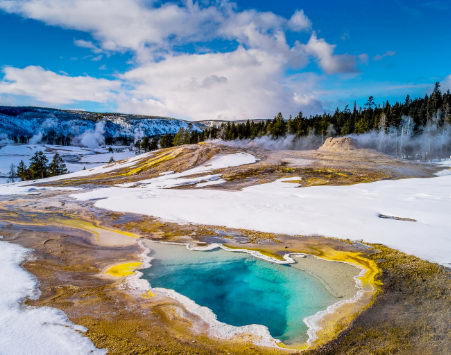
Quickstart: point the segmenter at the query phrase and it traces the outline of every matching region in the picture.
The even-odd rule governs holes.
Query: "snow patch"
[[[131,183],[118,184],[119,187],[133,187],[138,186],[148,188],[169,188],[186,185],[190,185],[202,183],[209,183],[209,185],[213,185],[220,179],[221,175],[216,174],[212,175],[203,176],[195,178],[183,178],[187,176],[200,174],[213,171],[215,170],[255,163],[258,159],[254,156],[247,153],[236,153],[230,154],[216,156],[203,164],[191,169],[179,173],[169,172],[160,173],[160,176],[153,178]]]
[[[293,183],[286,183],[287,179],[283,179],[270,183],[247,187],[240,191],[230,191],[207,189],[174,190],[158,188],[154,185],[142,186],[138,189],[114,187],[95,190],[85,193],[71,195],[77,199],[81,200],[102,199],[95,202],[96,207],[122,212],[137,213],[153,216],[178,223],[194,223],[247,229],[273,233],[330,236],[383,244],[430,261],[446,265],[451,262],[449,251],[451,247],[451,219],[448,214],[451,209],[451,175],[438,177],[392,180],[346,186],[319,186],[299,188]],[[378,218],[379,214],[415,219],[415,222]]]
[[[112,156],[115,161],[129,158],[135,156],[134,152],[129,150],[129,147],[119,146],[112,146],[113,152],[108,152],[107,148],[87,148],[76,146],[66,146],[43,144],[8,144],[0,148],[0,176],[8,176],[11,164],[14,164],[16,168],[22,159],[27,166],[31,157],[35,152],[42,151],[50,162],[55,153],[59,153],[66,165],[70,173],[82,170],[86,167],[96,167],[108,162]]]
[[[56,355],[65,354],[69,355],[88,354],[106,354],[105,350],[97,349],[88,338],[82,335],[86,328],[73,324],[62,311],[49,307],[33,307],[22,305],[23,300],[27,298],[37,299],[38,294],[36,278],[19,266],[25,259],[30,251],[21,246],[4,241],[0,241],[0,263],[1,267],[0,280],[0,354],[17,354]]]

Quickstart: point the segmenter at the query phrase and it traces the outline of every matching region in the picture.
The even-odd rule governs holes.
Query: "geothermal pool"
[[[144,271],[143,277],[149,281],[152,287],[172,289],[201,305],[210,308],[216,315],[218,320],[229,325],[240,326],[254,324],[266,325],[272,336],[288,344],[300,343],[307,340],[307,327],[303,321],[304,318],[310,316],[339,300],[329,292],[318,279],[303,271],[287,265],[280,265],[258,259],[246,253],[225,251],[219,249],[211,251],[190,251],[185,246],[157,243],[151,243],[152,266]]]

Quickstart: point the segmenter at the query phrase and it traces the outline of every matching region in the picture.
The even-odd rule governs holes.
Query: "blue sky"
[[[220,1],[81,0],[0,0],[0,104],[45,106],[103,111],[115,111],[172,116],[193,119],[237,119],[270,117],[281,110],[286,116],[303,110],[306,114],[327,111],[354,101],[364,103],[369,95],[374,95],[378,101],[403,99],[406,94],[421,96],[429,92],[434,82],[439,81],[445,90],[451,86],[451,24],[451,4],[448,0],[316,1],[271,1],[243,0],[234,2]]]

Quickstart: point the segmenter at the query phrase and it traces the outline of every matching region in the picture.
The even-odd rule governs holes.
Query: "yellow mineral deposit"
[[[121,277],[126,277],[132,275],[135,271],[137,269],[142,265],[142,262],[124,262],[126,263],[121,263],[113,265],[107,268],[105,271],[106,274],[111,276],[120,278]]]

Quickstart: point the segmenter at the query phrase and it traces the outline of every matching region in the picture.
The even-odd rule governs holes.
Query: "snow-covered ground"
[[[137,183],[125,183],[118,186],[129,187],[138,185],[149,188],[170,188],[178,186],[197,184],[198,187],[217,184],[224,182],[221,178],[221,174],[207,175],[195,178],[184,178],[184,177],[197,174],[201,174],[219,169],[223,169],[229,167],[233,167],[255,163],[258,159],[254,156],[247,153],[236,153],[232,154],[219,155],[214,157],[205,163],[194,168],[178,173],[170,172],[164,173],[159,177],[140,181]]]
[[[300,188],[284,179],[275,182],[249,187],[239,191],[230,191],[207,189],[171,190],[166,187],[176,186],[187,172],[177,174],[168,174],[141,182],[139,188],[112,187],[71,195],[80,200],[101,199],[95,202],[96,207],[122,212],[137,213],[159,217],[165,220],[183,223],[196,223],[249,229],[268,232],[304,235],[319,235],[352,239],[384,244],[421,258],[446,265],[451,265],[451,175],[445,175],[432,178],[422,178],[384,181],[346,186],[320,186]],[[388,216],[415,219],[417,222],[378,217],[380,214]]]
[[[106,354],[104,350],[97,349],[88,338],[81,334],[87,330],[83,327],[78,326],[69,321],[64,312],[51,307],[31,307],[21,304],[25,298],[34,298],[38,295],[37,282],[33,275],[24,270],[20,265],[25,259],[29,251],[21,246],[0,240],[0,354],[17,354],[56,355],[65,354],[69,355],[88,354]]]
[[[111,147],[114,151],[109,153],[107,148],[90,148],[74,146],[63,146],[43,144],[10,144],[0,147],[0,183],[6,182],[10,169],[11,164],[17,166],[22,159],[28,166],[29,160],[34,153],[38,151],[43,151],[50,162],[56,152],[60,154],[65,162],[69,172],[74,172],[99,166],[109,162],[111,157],[116,161],[129,158],[136,154],[128,148],[123,146]]]
[[[71,196],[80,200],[101,199],[94,203],[98,207],[121,212],[139,213],[181,223],[195,223],[225,226],[235,228],[244,228],[268,232],[304,235],[314,234],[380,243],[437,263],[450,265],[451,235],[451,176],[448,170],[443,170],[438,177],[383,181],[347,186],[320,186],[300,188],[284,179],[271,183],[249,187],[239,191],[229,191],[208,189],[170,190],[171,187],[190,185],[198,187],[220,184],[224,182],[219,173],[190,178],[189,175],[209,173],[217,169],[254,163],[258,160],[251,154],[237,153],[217,156],[202,165],[180,173],[168,172],[158,177],[109,188],[103,188],[84,193],[76,193]],[[118,163],[109,164],[39,181],[52,181],[64,178],[84,176],[112,171],[121,168],[132,166],[140,159],[150,156],[154,153],[145,153]],[[38,193],[40,189],[29,185],[34,182],[27,182],[0,185],[0,194]],[[415,219],[417,222],[388,218],[382,218],[378,215]],[[451,160],[439,163],[443,166],[450,166]]]
[[[112,171],[132,166],[140,159],[151,156],[154,153],[144,153],[125,160],[111,163],[98,165],[95,167],[84,170],[80,170],[75,172],[43,179],[35,180],[22,181],[11,183],[0,183],[0,195],[38,194],[42,191],[61,190],[59,191],[70,190],[78,190],[81,188],[71,187],[59,187],[39,186],[35,186],[36,182],[40,184],[65,179],[88,176],[96,174],[106,173]]]
[[[38,180],[28,181],[13,183],[4,183],[0,184],[0,195],[28,195],[39,194],[44,191],[69,191],[80,190],[80,188],[72,187],[52,187],[48,186],[44,187],[34,186],[32,184]],[[48,179],[43,179],[38,182],[45,182],[43,181]]]
[[[80,163],[86,163],[90,164],[95,163],[108,163],[110,160],[112,156],[115,161],[126,159],[131,157],[135,155],[135,153],[127,148],[123,151],[118,152],[116,151],[112,153],[103,153],[95,154],[83,155],[80,160]]]

